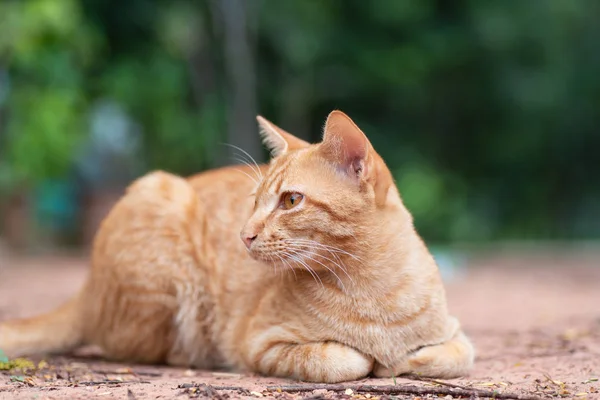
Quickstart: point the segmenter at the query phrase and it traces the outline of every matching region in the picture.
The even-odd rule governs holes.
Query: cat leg
[[[406,356],[392,369],[386,367],[378,363],[373,372],[375,376],[382,378],[388,378],[405,374],[413,374],[433,378],[455,378],[467,375],[473,366],[474,356],[474,349],[470,341],[460,330],[453,338],[439,345],[427,346],[422,348],[417,351]]]
[[[313,382],[335,383],[360,379],[365,377],[371,372],[374,360],[351,348],[335,342],[318,342],[301,344],[285,343],[279,342],[255,355],[253,364],[255,369],[264,375],[284,377]]]

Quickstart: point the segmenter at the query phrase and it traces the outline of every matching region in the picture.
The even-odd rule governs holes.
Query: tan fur
[[[336,382],[363,378],[372,372],[381,378],[406,373],[448,378],[466,374],[472,366],[474,350],[455,319],[448,315],[444,289],[434,260],[413,227],[412,218],[403,205],[388,168],[358,127],[344,114],[336,110],[329,115],[322,144],[309,145],[259,117],[265,140],[277,155],[268,166],[217,169],[186,179],[156,171],[134,182],[101,225],[94,244],[90,278],[80,295],[53,313],[26,320],[0,323],[0,347],[12,356],[46,352],[63,352],[82,344],[99,344],[110,359],[210,368],[225,367],[311,381]],[[295,191],[305,198],[291,210],[281,206],[281,194]],[[258,187],[246,175],[265,174]],[[247,250],[239,235],[251,245]]]

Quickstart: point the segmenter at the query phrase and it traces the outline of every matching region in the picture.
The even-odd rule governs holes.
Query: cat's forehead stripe
[[[279,161],[281,163],[275,171],[273,171],[272,175],[277,176],[283,175],[282,172],[286,170],[289,166],[295,159],[294,155],[289,155],[289,156]]]
[[[275,170],[269,174],[272,178],[271,182],[265,185],[265,191],[272,193],[278,193],[283,183],[284,179],[284,172],[289,166],[296,158],[298,156],[290,155],[282,160],[278,160],[282,165],[277,166]]]

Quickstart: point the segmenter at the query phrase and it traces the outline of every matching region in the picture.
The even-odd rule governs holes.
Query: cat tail
[[[68,352],[83,344],[84,338],[82,307],[82,299],[85,289],[78,294],[51,312],[34,317],[0,322],[0,349],[8,356],[12,358],[38,354],[52,354]]]

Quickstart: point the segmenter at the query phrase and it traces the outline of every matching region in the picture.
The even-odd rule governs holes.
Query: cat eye
[[[299,193],[294,192],[292,193],[287,193],[283,194],[282,199],[282,207],[287,210],[291,209],[295,207],[301,203],[304,197],[303,195]]]

